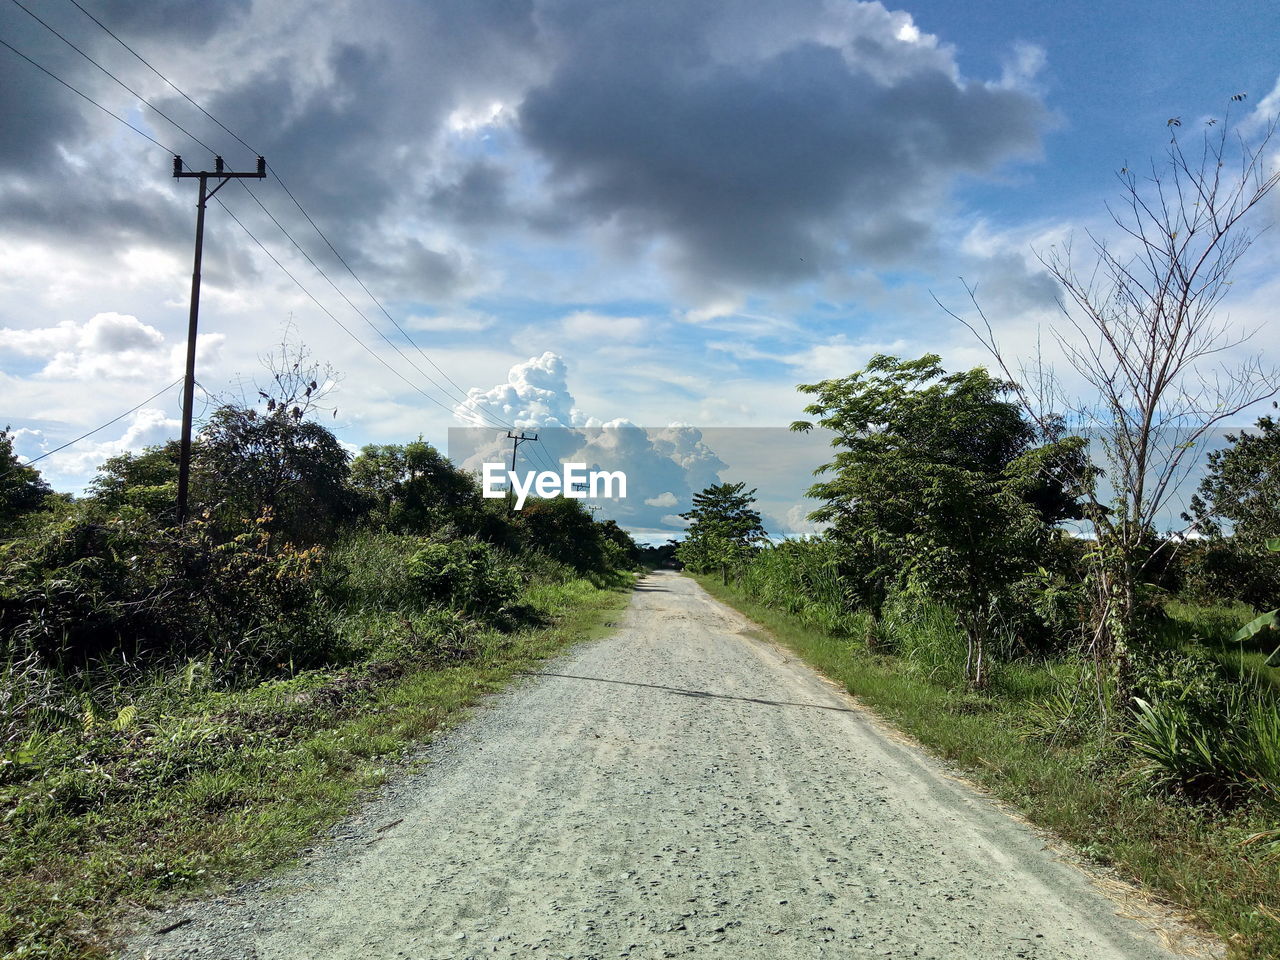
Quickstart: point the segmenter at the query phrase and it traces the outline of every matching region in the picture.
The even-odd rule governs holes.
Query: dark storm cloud
[[[89,129],[81,119],[82,109],[95,109],[8,49],[0,50],[0,170],[57,169],[56,146],[73,143]],[[154,0],[143,4],[133,0],[84,0],[85,9],[126,38],[145,47],[157,44],[200,45],[219,31],[236,27],[250,7],[250,0],[226,0],[214,4],[203,0]],[[5,6],[0,29],[6,40],[60,77],[104,103],[116,102],[117,112],[129,112],[127,107],[120,109],[113,82],[17,6]],[[136,60],[69,3],[53,7],[37,3],[31,11],[101,63],[135,66]]]
[[[499,231],[570,232],[584,224],[607,223],[625,237],[655,240],[684,276],[745,286],[790,282],[849,255],[877,263],[906,257],[930,243],[934,213],[958,174],[988,174],[1006,159],[1035,150],[1046,112],[1028,93],[959,79],[951,52],[931,42],[914,43],[909,18],[874,3],[734,0],[635,3],[606,0],[459,0],[363,2],[319,7],[309,2],[156,3],[98,0],[92,9],[265,155],[356,269],[387,277],[407,296],[436,300],[466,286],[469,257],[442,234],[415,238],[416,225],[464,227],[468,242]],[[133,144],[127,161],[103,138],[132,138],[47,78],[0,50],[0,191],[5,192],[0,224],[37,236],[165,243],[190,231],[189,191],[163,181],[166,161],[143,142]],[[20,37],[83,86],[201,166],[207,154],[28,23]],[[136,84],[239,168],[253,157],[89,26],[61,19]],[[453,112],[482,115],[493,102],[518,119],[485,147],[479,134],[449,132]],[[262,196],[321,262],[340,269],[278,188],[264,183]],[[268,243],[286,243],[237,187],[222,196]],[[75,165],[115,160],[121,183],[106,186],[82,175]],[[541,187],[533,169],[551,171]]]
[[[69,109],[67,99],[74,96],[7,49],[0,48],[0,171],[28,171],[59,166],[56,150],[58,144],[78,139],[85,128],[78,111]]]
[[[443,0],[431,3],[363,3],[319,9],[312,2],[260,4],[250,17],[248,0],[224,4],[113,2],[85,5],[266,156],[353,266],[381,267],[385,245],[392,247],[390,259],[420,272],[423,293],[441,294],[458,267],[446,251],[439,263],[395,249],[400,218],[427,208],[422,173],[437,164],[430,145],[450,111],[469,98],[513,97],[513,77],[531,69],[532,3],[501,0]],[[0,227],[17,228],[30,237],[79,239],[113,233],[124,244],[177,218],[189,228],[190,212],[185,190],[138,191],[138,185],[168,176],[168,160],[70,92],[8,52],[0,49]],[[191,168],[208,167],[210,152],[154,114],[18,10],[0,10],[0,29],[19,46],[69,81],[178,151]],[[41,14],[137,89],[149,90],[153,103],[241,169],[253,162],[252,154],[148,72],[72,7]],[[277,214],[323,263],[333,260],[286,197],[267,183],[264,196]],[[93,181],[80,173],[74,160],[102,159],[122,139],[132,156],[119,166],[121,186]],[[287,244],[246,195],[233,186],[222,195],[264,240]],[[159,245],[169,241],[167,228],[151,238]]]
[[[890,35],[856,35],[840,46],[799,39],[762,57],[713,55],[711,39],[699,36],[699,12],[691,5],[686,15],[640,20],[631,10],[590,16],[564,41],[568,46],[552,79],[531,91],[520,109],[521,133],[553,166],[552,183],[584,217],[666,237],[675,243],[687,273],[746,282],[783,281],[803,276],[847,252],[881,263],[917,251],[931,233],[924,217],[957,173],[985,174],[1011,156],[1035,150],[1046,113],[1038,100],[1024,93],[956,79],[944,58],[925,59],[913,67],[911,45]],[[885,74],[895,45],[908,68]]]
[[[197,44],[205,42],[221,30],[229,30],[239,25],[251,7],[251,0],[147,0],[143,2],[136,0],[81,0],[83,6],[118,33],[135,38],[153,38]]]
[[[512,213],[508,193],[509,172],[488,161],[481,160],[467,166],[455,179],[438,183],[431,191],[429,202],[434,211],[458,223],[474,225],[488,225],[497,223]]]

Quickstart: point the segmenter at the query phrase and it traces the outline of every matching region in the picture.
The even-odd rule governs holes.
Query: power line
[[[305,295],[345,332],[375,359],[409,386],[429,400],[448,412],[463,418],[406,377],[369,346],[326,307],[283,264],[244,224],[226,204],[218,196],[213,198],[232,219],[250,238],[299,288]],[[474,426],[486,426],[486,424],[468,421]]]
[[[215,117],[156,68],[146,59],[76,0],[69,0],[74,6],[156,75],[205,116],[237,141],[254,155],[259,155],[259,151],[255,150],[238,135]]]
[[[449,397],[449,391],[425,372],[392,341],[364,313],[337,285],[322,267],[318,264],[252,190],[245,183],[240,184],[259,207],[289,241],[338,294],[366,323],[381,338],[404,360],[426,380]]]
[[[276,170],[271,167],[271,172],[286,194],[329,249],[382,313],[415,349],[458,393],[454,395],[406,358],[426,379],[452,399],[465,404],[470,400],[463,388],[421,348],[362,280],[299,201]],[[247,142],[208,111],[75,0],[69,0],[73,5],[163,81],[219,127],[247,149],[254,150]],[[147,100],[108,71],[77,46],[27,8],[18,0],[10,0],[22,9],[158,114],[212,153],[216,152]],[[503,428],[512,428],[512,424],[475,404],[477,413]],[[325,275],[326,279],[361,316],[369,322],[349,298]],[[279,227],[279,221],[263,207],[265,211]],[[256,202],[262,207],[261,201],[250,191]],[[301,251],[301,247],[290,237],[291,242]]]
[[[157,140],[152,136],[92,98],[4,40],[0,37],[0,44],[50,77],[80,97],[147,140],[171,154],[176,153],[173,149]]]
[[[431,366],[437,370],[461,394],[456,398],[461,404],[471,400],[467,392],[427,355],[366,285],[303,207],[274,168],[269,166],[270,171],[290,199],[332,252],[384,315]],[[490,417],[503,427],[513,428],[515,426],[495,414],[489,413]]]
[[[430,382],[451,399],[465,405],[471,403],[478,414],[499,426],[510,429],[513,424],[483,407],[480,402],[474,401],[456,381],[428,355],[391,314],[358,275],[299,201],[276,170],[271,168],[272,173],[290,199],[327,246],[383,314],[428,363],[456,389],[457,393],[453,394],[409,361]],[[81,12],[205,116],[247,149],[257,153],[245,140],[196,101],[76,0],[68,0]],[[10,0],[31,15],[128,90],[167,120],[210,152],[215,152],[166,115],[151,103],[121,82],[68,40],[25,8],[18,0]],[[326,274],[326,280],[338,290]],[[338,291],[350,304],[350,299]],[[351,304],[367,320],[361,311]]]
[[[323,310],[381,362],[417,391],[457,418],[477,426],[491,425],[510,428],[509,422],[486,409],[482,402],[472,397],[420,347],[377,298],[332,243],[273,167],[272,173],[291,200],[328,247],[379,309],[423,358],[455,388],[459,395],[451,395],[451,391],[436,381],[401,351],[343,292],[251,190],[246,189],[271,220],[335,290],[396,353],[442,393],[489,424],[481,423],[441,403],[396,371],[341,323],[272,255],[273,261]],[[17,0],[10,1],[52,33],[121,87],[185,135],[211,153],[215,150],[123,81],[56,29]],[[75,0],[68,0],[167,84],[246,148],[253,150],[246,141],[211,114]],[[171,153],[176,152],[67,82],[0,38],[0,43],[64,86],[152,143]],[[244,231],[270,256],[265,247],[235,216],[231,214]]]
[[[201,140],[135,90],[104,67],[67,37],[24,5],[20,0],[9,0],[16,6],[78,53],[82,57],[124,89],[185,135],[211,153],[217,153]]]
[[[118,422],[164,394],[182,382],[184,378],[180,377],[140,403],[109,421],[68,442],[33,459],[21,464],[21,466],[28,467],[73,445]]]
[[[237,216],[224,205],[220,197],[215,197],[215,200],[218,200],[220,206],[227,211],[230,216],[248,236],[254,242],[271,258],[280,269],[284,270],[284,274],[301,288],[303,293],[304,293],[322,309],[325,313],[327,315],[344,330],[363,347],[364,347],[368,353],[377,360],[400,378],[412,388],[416,390],[420,393],[445,411],[470,424],[476,426],[487,426],[481,422],[477,422],[474,420],[469,420],[464,416],[456,411],[452,410],[444,404],[439,402],[435,397],[431,397],[429,393],[427,393],[411,381],[404,377],[404,375],[393,367],[389,365],[386,361],[370,348],[364,341],[357,337],[355,333],[353,333],[336,317],[319,300],[316,300],[315,294],[313,294],[305,287],[303,287],[302,283],[280,263],[262,243],[258,238],[253,235]],[[3,38],[0,38],[0,45],[2,45],[19,56],[28,63],[40,70],[52,79],[54,79],[74,93],[78,96],[87,101],[107,115],[112,119],[117,120],[139,136],[144,138],[159,147],[163,148],[163,150],[169,154],[175,154],[173,148],[165,145],[141,129],[130,123],[121,116],[115,113],[89,96],[85,93],[63,79],[49,69],[48,69],[19,50]],[[128,412],[133,412],[129,411],[124,413],[111,422],[115,422],[125,416],[128,416]],[[48,452],[37,460],[44,460],[44,456],[51,456]],[[98,428],[87,435],[92,435],[92,433],[97,433],[97,430],[101,430],[103,428]],[[104,73],[108,73],[108,77],[112,75],[104,70]],[[74,439],[72,443],[76,443],[79,441]],[[50,453],[55,453],[59,451],[50,451]],[[110,426],[110,424],[106,424],[103,426]],[[123,83],[119,86],[126,86]],[[128,90],[127,86],[124,90]],[[192,137],[194,141],[196,137]],[[191,137],[191,134],[187,135]],[[147,401],[143,401],[145,404]],[[77,439],[83,439],[82,437]]]

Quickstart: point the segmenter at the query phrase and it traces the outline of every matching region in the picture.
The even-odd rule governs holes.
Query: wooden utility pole
[[[204,223],[207,200],[232,179],[266,178],[266,160],[259,155],[255,172],[232,172],[224,169],[224,162],[221,156],[215,157],[215,169],[211,171],[184,171],[181,156],[175,155],[173,159],[173,177],[178,178],[198,178],[199,182],[194,258],[191,292],[184,389],[183,413],[177,498],[177,520],[180,525],[186,523],[187,513],[192,434],[196,350]],[[219,180],[212,190],[207,189],[209,178]]]
[[[507,438],[513,441],[512,457],[511,462],[511,475],[515,472],[516,459],[518,447],[522,442],[533,441],[538,441],[538,435],[526,436],[522,430],[518,436],[508,431]]]

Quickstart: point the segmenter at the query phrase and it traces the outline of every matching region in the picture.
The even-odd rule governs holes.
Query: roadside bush
[[[740,571],[741,587],[757,602],[799,617],[807,625],[819,628],[835,636],[861,635],[865,633],[864,616],[853,613],[850,601],[837,570],[837,549],[835,544],[825,540],[788,540],[762,547]]]
[[[1217,662],[1200,650],[1175,653],[1169,651],[1156,650],[1133,655],[1134,693],[1143,700],[1154,703],[1176,702],[1196,716],[1211,717],[1220,713],[1234,686],[1222,676]]]
[[[397,663],[412,662],[443,666],[466,661],[475,657],[482,649],[480,637],[481,627],[459,610],[436,608],[417,614],[398,618],[395,626],[370,653],[370,657],[377,661]]]
[[[326,562],[327,590],[339,607],[350,610],[391,608],[415,611],[424,607],[420,592],[410,579],[409,560],[425,541],[421,537],[373,530],[356,530],[343,537],[328,551]]]
[[[1149,702],[1143,699],[1135,700],[1134,723],[1128,738],[1140,760],[1133,774],[1144,783],[1197,800],[1211,799],[1223,802],[1239,802],[1251,796],[1273,800],[1280,799],[1280,706],[1270,700],[1252,699],[1248,690],[1233,688],[1218,714],[1204,715],[1177,701]]]
[[[1190,600],[1206,604],[1241,601],[1259,609],[1269,609],[1280,605],[1280,556],[1265,550],[1247,548],[1229,538],[1212,538],[1207,540],[1183,545],[1178,560],[1181,583],[1181,595]]]
[[[163,527],[138,508],[123,508],[108,514],[91,502],[67,506],[28,538],[0,545],[0,644],[6,657],[19,659],[31,653],[43,665],[76,670],[106,657],[145,658],[160,660],[211,657],[227,675],[242,675],[325,662],[333,655],[333,634],[316,590],[322,551],[275,543],[267,529],[268,517],[244,525],[226,541],[213,538],[206,522],[193,520],[185,529]]]
[[[452,606],[472,614],[494,614],[513,604],[518,592],[519,580],[511,564],[502,562],[498,552],[488,544],[470,539],[444,542],[429,542],[411,556],[407,562],[408,582],[427,603]]]
[[[1280,701],[1257,684],[1229,682],[1214,660],[1199,651],[1156,658],[1149,656],[1135,661],[1138,694],[1128,739],[1140,761],[1132,773],[1137,781],[1196,800],[1240,801],[1251,797],[1280,799]]]
[[[1096,685],[1084,666],[1076,676],[1058,683],[1045,695],[1027,700],[1018,732],[1025,738],[1053,744],[1077,744],[1100,731],[1102,717]]]
[[[1034,573],[1015,582],[999,599],[998,610],[1001,626],[1014,637],[1021,652],[1038,657],[1048,657],[1067,654],[1077,649],[1084,639],[1084,625],[1087,621],[1088,601],[1083,584],[1041,568]]]
[[[884,645],[905,662],[931,676],[947,681],[962,681],[966,647],[965,638],[953,612],[946,607],[929,599],[921,592],[908,586],[893,590],[886,601],[882,623]]]

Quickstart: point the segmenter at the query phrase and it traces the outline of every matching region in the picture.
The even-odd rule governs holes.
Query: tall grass
[[[854,636],[864,634],[867,624],[865,615],[852,609],[836,569],[837,555],[834,544],[824,541],[804,541],[788,540],[761,550],[740,572],[740,588],[757,602],[796,617],[802,622],[836,636]]]

